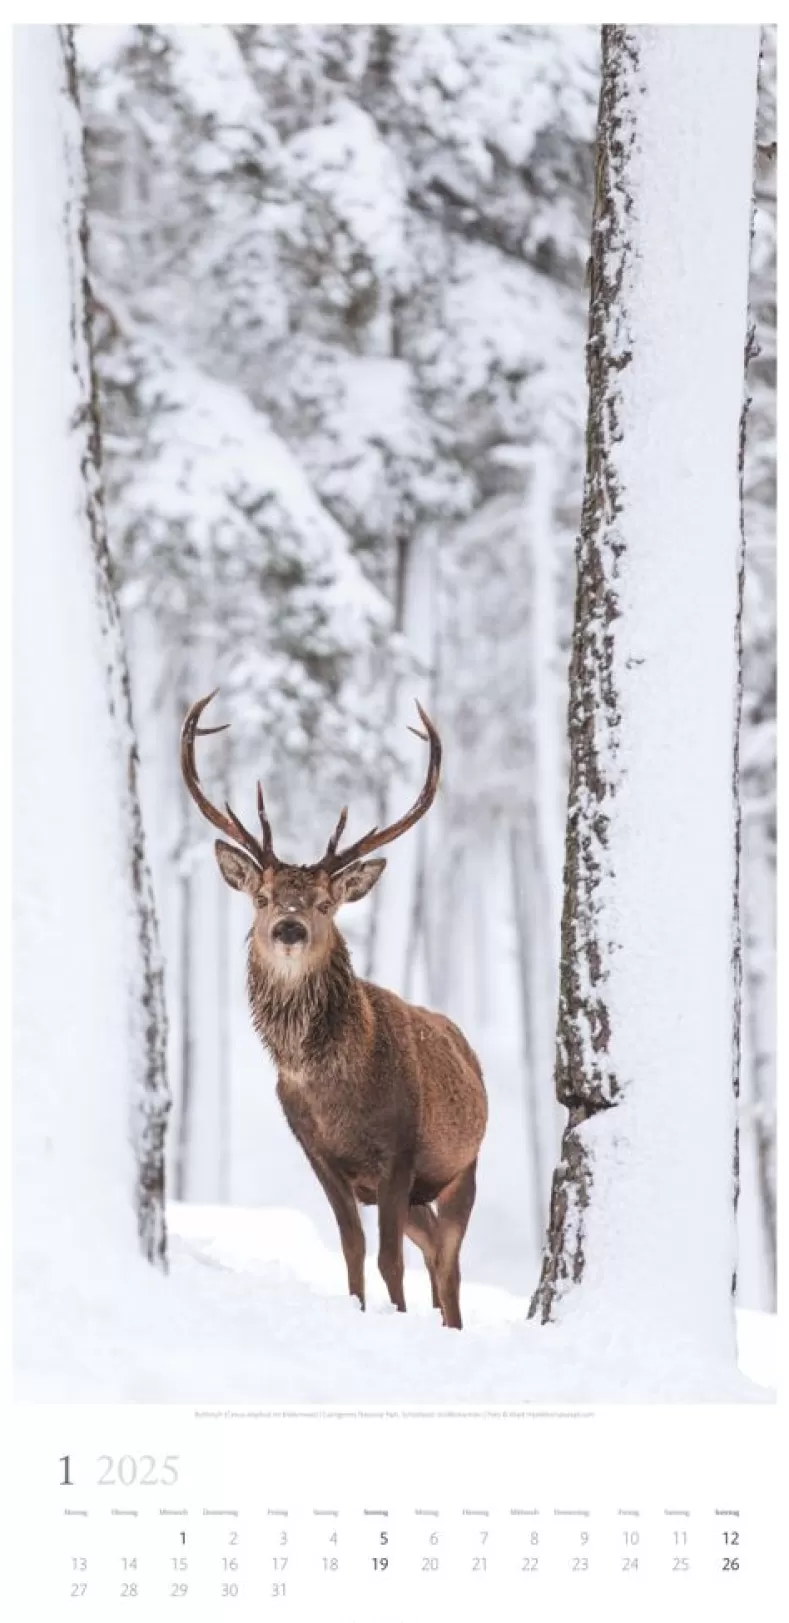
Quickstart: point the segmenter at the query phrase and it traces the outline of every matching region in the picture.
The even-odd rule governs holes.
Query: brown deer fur
[[[286,866],[273,856],[261,795],[258,804],[268,841],[255,852],[245,831],[247,851],[216,841],[216,855],[225,882],[249,896],[256,913],[249,937],[247,982],[252,1021],[278,1068],[277,1093],[287,1120],[324,1189],[337,1219],[351,1292],[364,1307],[364,1235],[357,1202],[379,1206],[378,1264],[393,1304],[403,1312],[403,1238],[405,1234],[421,1248],[430,1276],[434,1308],[439,1306],[445,1325],[461,1328],[459,1252],[474,1202],[477,1154],[486,1128],[487,1102],[479,1061],[458,1028],[445,1016],[407,1003],[392,992],[355,977],[346,943],[333,922],[338,906],[364,897],[386,867],[383,859],[342,867],[335,834],[323,862],[310,867]],[[215,808],[209,808],[210,819],[240,841],[237,819],[221,824]],[[384,830],[366,849],[395,836]],[[204,811],[208,805],[198,787],[195,796]],[[183,768],[188,783],[193,761]],[[435,731],[422,712],[432,740]]]

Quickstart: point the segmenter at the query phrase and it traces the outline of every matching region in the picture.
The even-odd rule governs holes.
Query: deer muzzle
[[[308,933],[306,926],[296,918],[286,917],[277,922],[272,931],[272,937],[275,941],[288,946],[307,943]]]

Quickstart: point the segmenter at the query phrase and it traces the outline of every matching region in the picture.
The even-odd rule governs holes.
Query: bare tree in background
[[[190,848],[192,833],[191,803],[182,788],[179,799],[180,821],[177,844],[178,902],[178,985],[179,998],[178,1043],[179,1052],[176,1137],[173,1161],[173,1181],[175,1198],[180,1201],[186,1200],[188,1192],[194,1085],[193,977],[192,944],[194,936],[194,885],[193,860]],[[173,761],[177,760],[176,738],[191,701],[189,694],[189,663],[186,659],[178,690],[179,696],[176,709],[177,726],[174,730]]]
[[[217,1197],[222,1204],[230,1201],[232,1189],[231,1145],[232,1139],[231,1040],[231,995],[230,984],[231,962],[231,925],[228,887],[222,886],[218,899],[216,976],[217,980],[217,1088],[218,1100],[217,1177]],[[232,800],[232,750],[229,735],[224,733],[220,743],[220,776],[222,803]]]

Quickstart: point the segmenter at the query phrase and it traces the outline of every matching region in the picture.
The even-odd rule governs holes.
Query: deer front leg
[[[364,1278],[365,1238],[356,1200],[352,1187],[345,1178],[326,1163],[315,1156],[302,1145],[313,1169],[323,1188],[332,1207],[338,1224],[343,1252],[347,1268],[349,1293],[358,1299],[363,1310],[365,1306]]]
[[[378,1265],[393,1304],[402,1312],[406,1311],[403,1284],[404,1277],[403,1238],[409,1211],[409,1197],[412,1180],[411,1158],[407,1162],[397,1161],[380,1177],[378,1191],[379,1235]]]

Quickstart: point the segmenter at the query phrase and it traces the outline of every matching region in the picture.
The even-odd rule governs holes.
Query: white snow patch
[[[640,1340],[638,1325],[602,1333],[598,1319],[568,1335],[563,1328],[526,1322],[528,1299],[468,1279],[462,1287],[466,1328],[460,1334],[444,1330],[431,1306],[422,1262],[406,1270],[407,1315],[399,1315],[389,1306],[372,1257],[367,1262],[368,1310],[364,1315],[347,1295],[339,1245],[327,1246],[304,1214],[283,1208],[251,1210],[174,1205],[170,1209],[172,1269],[167,1280],[139,1261],[122,1271],[64,1282],[55,1271],[26,1281],[17,1303],[18,1398],[25,1401],[235,1403],[243,1402],[386,1404],[770,1401],[774,1320],[756,1313],[741,1316],[743,1372],[703,1356],[692,1343],[674,1340],[668,1327],[661,1342]]]
[[[330,210],[337,227],[346,231],[354,244],[366,254],[380,281],[400,280],[406,255],[405,236],[405,179],[391,151],[383,141],[372,117],[352,103],[338,98],[322,123],[299,133],[289,144],[289,154],[295,165],[299,184],[304,188],[307,212],[319,197]]]

